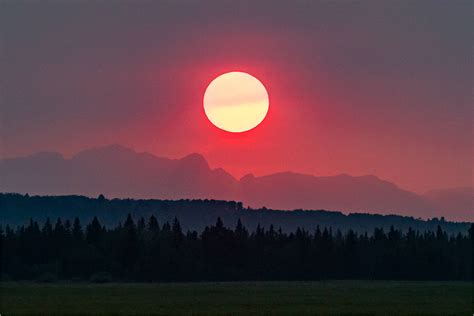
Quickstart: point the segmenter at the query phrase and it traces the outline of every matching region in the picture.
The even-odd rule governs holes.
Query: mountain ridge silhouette
[[[68,159],[56,152],[43,152],[23,157],[11,158],[1,160],[0,171],[3,176],[0,191],[46,195],[79,194],[89,196],[104,195],[117,198],[205,199],[236,200],[254,208],[266,207],[274,209],[325,209],[337,211],[405,215],[419,217],[443,217],[456,220],[473,220],[472,209],[451,209],[445,199],[437,199],[432,195],[419,195],[400,188],[394,183],[381,179],[374,175],[353,176],[346,174],[331,176],[317,176],[286,171],[262,176],[247,174],[238,180],[222,168],[211,168],[202,154],[192,153],[179,159],[161,157],[145,152],[138,152],[120,145],[115,144],[83,150]],[[465,202],[459,205],[469,206],[469,202]]]

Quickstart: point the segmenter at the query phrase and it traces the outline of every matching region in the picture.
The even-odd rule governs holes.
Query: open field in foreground
[[[320,282],[251,282],[140,284],[132,283],[108,284],[69,283],[44,284],[12,282],[0,283],[0,312],[2,316],[25,314],[60,315],[65,314],[88,315],[142,315],[151,314],[176,315],[293,315],[473,315],[472,284],[467,282],[408,282],[386,281],[322,281]]]

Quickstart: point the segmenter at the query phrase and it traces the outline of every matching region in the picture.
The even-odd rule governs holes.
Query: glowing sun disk
[[[268,94],[263,84],[256,78],[246,73],[240,72],[229,72],[214,79],[207,88],[204,95],[204,109],[208,118],[214,125],[223,130],[236,133],[248,131],[261,123],[267,114],[269,106],[269,101]]]

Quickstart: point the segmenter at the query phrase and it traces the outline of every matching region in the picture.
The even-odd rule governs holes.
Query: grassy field
[[[340,315],[473,315],[472,284],[467,282],[406,282],[384,281],[327,281],[325,282],[257,282],[201,283],[137,284],[102,284],[68,283],[45,284],[31,283],[0,283],[1,316],[24,314],[47,315],[69,314],[82,315],[143,315],[147,314],[178,315]]]

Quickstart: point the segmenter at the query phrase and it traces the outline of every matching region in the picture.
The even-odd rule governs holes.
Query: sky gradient
[[[5,1],[0,4],[0,114],[1,156],[12,157],[42,151],[58,151],[69,156],[85,148],[114,143],[166,157],[180,157],[193,152],[202,153],[213,167],[223,167],[238,178],[249,172],[259,175],[288,170],[319,175],[351,174],[356,175],[373,174],[416,192],[424,192],[431,189],[471,186],[473,165],[472,100],[473,67],[472,62],[472,1],[363,2],[297,1],[176,1],[58,2]],[[206,119],[202,103],[205,88],[218,75],[231,71],[245,71],[257,78],[266,86],[270,100],[270,108],[266,119],[252,131],[236,135],[219,130]]]

